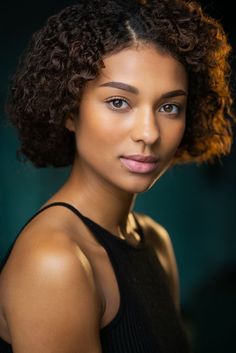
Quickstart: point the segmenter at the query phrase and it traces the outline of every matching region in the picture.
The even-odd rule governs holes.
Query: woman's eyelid
[[[125,97],[121,96],[112,96],[107,98],[106,97],[105,102],[109,102],[117,99],[118,100],[122,100],[128,103],[130,103],[129,99]]]
[[[157,109],[159,109],[166,106],[173,106],[179,108],[179,109],[184,106],[182,103],[178,102],[167,102],[165,103],[161,103],[163,104],[158,105]]]
[[[162,106],[167,104],[172,105],[183,106],[185,105],[187,100],[185,98],[181,99],[180,97],[180,99],[176,98],[169,98],[167,99],[163,99],[157,103],[158,106]]]

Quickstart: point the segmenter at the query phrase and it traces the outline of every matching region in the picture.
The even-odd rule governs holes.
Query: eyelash
[[[111,109],[118,112],[124,110],[121,108],[116,108],[112,107],[110,103],[115,101],[116,100],[122,101],[128,104],[129,106],[129,104],[128,100],[123,97],[113,97],[111,98],[106,100],[105,102],[108,103],[108,104],[110,108]],[[161,105],[159,109],[164,108],[162,107],[169,106],[175,107],[179,110],[178,111],[177,113],[167,113],[165,114],[172,115],[177,115],[181,112],[182,108],[181,106],[173,103],[166,103],[162,105]]]

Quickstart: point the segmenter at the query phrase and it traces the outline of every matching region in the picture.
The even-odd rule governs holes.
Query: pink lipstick
[[[136,154],[132,155],[129,155],[120,157],[120,159],[123,165],[130,171],[134,173],[143,174],[151,173],[152,172],[157,168],[158,164],[158,159],[155,157],[151,155],[143,155]]]

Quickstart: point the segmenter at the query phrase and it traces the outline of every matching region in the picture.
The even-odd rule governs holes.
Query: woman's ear
[[[66,118],[65,122],[65,126],[69,131],[74,132],[75,130],[75,121],[74,117],[70,112]]]

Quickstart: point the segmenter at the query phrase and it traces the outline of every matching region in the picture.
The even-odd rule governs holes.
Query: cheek
[[[179,144],[183,137],[185,130],[186,125],[185,123],[185,119],[179,127],[176,136],[177,134],[177,140],[178,144]]]
[[[125,118],[111,112],[100,105],[94,104],[88,104],[80,112],[80,116],[77,130],[79,136],[84,139],[88,138],[87,139],[112,145],[116,142],[120,141],[120,139],[125,137],[127,130],[127,123]]]
[[[95,113],[93,109],[92,111],[87,110],[86,112],[82,112],[79,119],[76,130],[76,135],[77,145],[80,150],[86,145],[89,149],[100,148],[98,149],[104,148],[108,149],[109,146],[113,145],[119,141],[121,137],[121,134],[114,121],[111,120],[107,114]]]
[[[183,137],[185,130],[185,120],[181,120],[173,123],[171,124],[170,122],[169,126],[166,126],[165,133],[165,137],[163,136],[164,141],[166,141],[170,147],[170,149],[174,149],[178,147]]]

